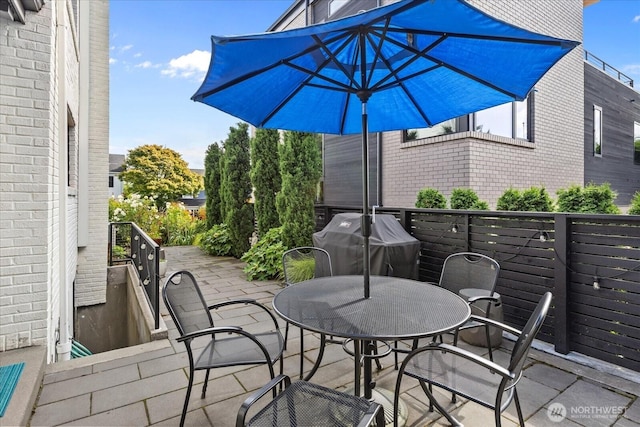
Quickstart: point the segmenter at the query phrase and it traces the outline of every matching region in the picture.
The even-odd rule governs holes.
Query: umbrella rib
[[[202,100],[207,97],[222,91],[239,83],[261,74],[283,64],[292,65],[291,61],[297,58],[308,54],[316,50],[323,48],[327,52],[326,44],[314,35],[313,38],[319,45],[314,45],[296,54],[243,75],[237,77],[215,88],[192,97],[194,101]],[[330,42],[340,39],[343,36],[340,34],[327,41]],[[340,48],[340,49],[344,49],[344,47],[349,41],[353,39],[353,33]],[[321,65],[322,69],[329,62],[328,60]],[[308,72],[308,71],[301,67],[298,69]],[[347,75],[346,71],[342,70]],[[317,76],[321,78],[323,76]]]
[[[369,33],[366,34],[368,40],[371,45],[376,46],[374,58],[371,64],[372,69],[375,69],[375,65],[380,57],[385,63],[390,71],[393,71],[389,64],[385,60],[381,52],[383,43],[386,39],[386,34],[390,24],[390,18],[387,18],[381,34],[379,38],[379,42],[376,44]],[[367,79],[365,88],[369,88],[374,73],[371,71]]]
[[[419,74],[423,74],[424,70],[402,78],[397,78],[396,74],[421,57],[441,66],[447,68],[468,78],[499,92],[515,99],[519,99],[517,95],[511,92],[505,90],[483,79],[477,77],[465,71],[453,66],[427,54],[427,52],[448,38],[448,35],[444,35],[434,42],[420,51],[416,50],[410,46],[404,45],[392,39],[387,38],[386,40],[391,43],[408,50],[414,54],[414,56],[395,70],[396,71],[379,82],[376,89],[379,90],[385,89],[414,77]],[[398,79],[390,84],[384,85],[380,84],[383,83],[391,77],[395,77]]]
[[[290,58],[281,62],[282,64],[298,70],[309,75],[304,82],[298,85],[297,88],[281,101],[264,119],[260,124],[261,127],[270,120],[298,93],[305,87],[316,87],[345,92],[350,92],[354,90],[349,86],[319,74],[319,71],[326,67],[328,63],[332,62],[336,63],[344,74],[351,79],[355,86],[356,84],[341,64],[337,61],[335,57],[328,49],[324,42],[314,35],[313,38],[316,42],[314,49],[321,49],[325,51],[329,57],[322,62],[315,71],[307,69],[292,63]],[[321,79],[338,86],[342,86],[344,90],[337,88],[309,83],[313,77]],[[337,51],[341,51],[354,37],[352,33],[344,42]]]
[[[452,38],[459,38],[498,41],[516,43],[534,44],[543,45],[560,46],[565,43],[576,43],[570,41],[555,39],[551,40],[537,39],[530,39],[518,37],[496,36],[490,35],[476,34],[460,33],[436,31],[416,29],[401,29],[390,27],[387,32],[394,33],[403,33],[410,32],[416,34],[423,35],[444,36]],[[383,31],[384,27],[380,27],[372,26],[372,29],[379,31]]]
[[[404,84],[405,79],[398,78],[397,73],[410,64],[413,61],[409,61],[396,69],[394,69],[391,63],[384,56],[380,55],[381,60],[385,65],[389,71],[388,76],[381,80],[376,86],[376,90],[383,90],[392,86],[396,85],[400,86],[413,105],[414,107],[429,126],[433,124],[424,110],[419,105]],[[414,75],[421,74],[425,74],[432,70],[432,69],[439,68],[439,64],[426,70],[422,70]],[[380,85],[379,83],[386,81],[393,76],[396,80],[387,85]],[[379,40],[384,40],[382,36]],[[370,33],[367,37],[371,38]],[[369,41],[373,44],[373,40]]]

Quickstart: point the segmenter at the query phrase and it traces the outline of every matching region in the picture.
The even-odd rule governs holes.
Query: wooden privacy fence
[[[497,260],[501,267],[497,288],[502,297],[505,322],[521,329],[543,293],[550,290],[554,296],[551,311],[538,337],[554,345],[557,352],[565,354],[573,351],[640,372],[640,216],[517,212],[471,211],[392,208],[379,208],[375,213],[394,215],[409,233],[421,242],[420,267],[420,280],[438,282],[444,258],[455,252],[470,251],[485,254]],[[336,213],[362,211],[357,208],[317,205],[316,210],[316,226],[320,231]]]

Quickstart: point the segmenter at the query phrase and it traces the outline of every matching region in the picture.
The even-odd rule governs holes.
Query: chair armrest
[[[508,370],[494,362],[493,362],[467,350],[452,345],[439,343],[441,344],[431,344],[417,349],[410,353],[405,359],[400,370],[399,376],[403,373],[407,362],[414,356],[425,351],[435,351],[433,350],[448,352],[469,360],[491,371],[499,374],[506,378],[515,379],[515,376]]]
[[[279,326],[276,318],[270,310],[262,304],[253,299],[247,299],[237,299],[226,301],[219,302],[208,306],[208,310],[215,310],[222,307],[241,304],[248,305],[253,305],[260,308],[266,312],[271,318],[274,324],[276,330],[278,330]]]
[[[289,376],[281,374],[274,378],[268,383],[250,395],[242,404],[238,412],[236,419],[236,427],[244,427],[247,413],[251,406],[269,392],[275,389],[275,387],[284,382],[285,390],[292,383]]]
[[[466,301],[470,304],[473,304],[479,301],[490,301],[496,303],[500,302],[500,301],[499,297],[491,296],[477,296],[473,297],[469,297]]]
[[[480,316],[475,315],[471,315],[467,322],[473,321],[485,324],[489,326],[492,326],[508,332],[519,337],[523,333],[519,330],[510,326],[495,320]]]
[[[215,334],[220,333],[242,333],[246,334],[242,328],[234,326],[226,326],[224,327],[213,327],[188,333],[177,338],[177,341],[181,342],[202,336]]]

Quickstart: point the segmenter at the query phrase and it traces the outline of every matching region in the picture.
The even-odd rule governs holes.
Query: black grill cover
[[[386,215],[376,214],[370,239],[370,275],[392,276],[413,279],[418,279],[420,242],[405,231],[396,218],[392,215]],[[342,213],[335,216],[324,229],[313,234],[313,245],[324,249],[331,255],[333,275],[352,275],[363,274],[363,247],[364,241],[361,231],[361,213]]]

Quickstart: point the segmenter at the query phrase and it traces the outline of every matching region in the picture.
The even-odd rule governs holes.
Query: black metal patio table
[[[371,364],[373,341],[392,341],[423,338],[442,334],[458,327],[467,321],[470,315],[470,308],[466,301],[459,296],[434,284],[387,276],[372,276],[370,282],[370,298],[363,298],[363,275],[323,277],[301,282],[283,289],[274,297],[273,306],[276,312],[287,321],[301,328],[327,335],[354,339],[356,352],[355,394],[360,395],[360,362],[358,352],[360,342],[364,342],[364,397],[371,399],[373,387]],[[314,367],[306,379],[313,375],[323,357],[320,353]]]

